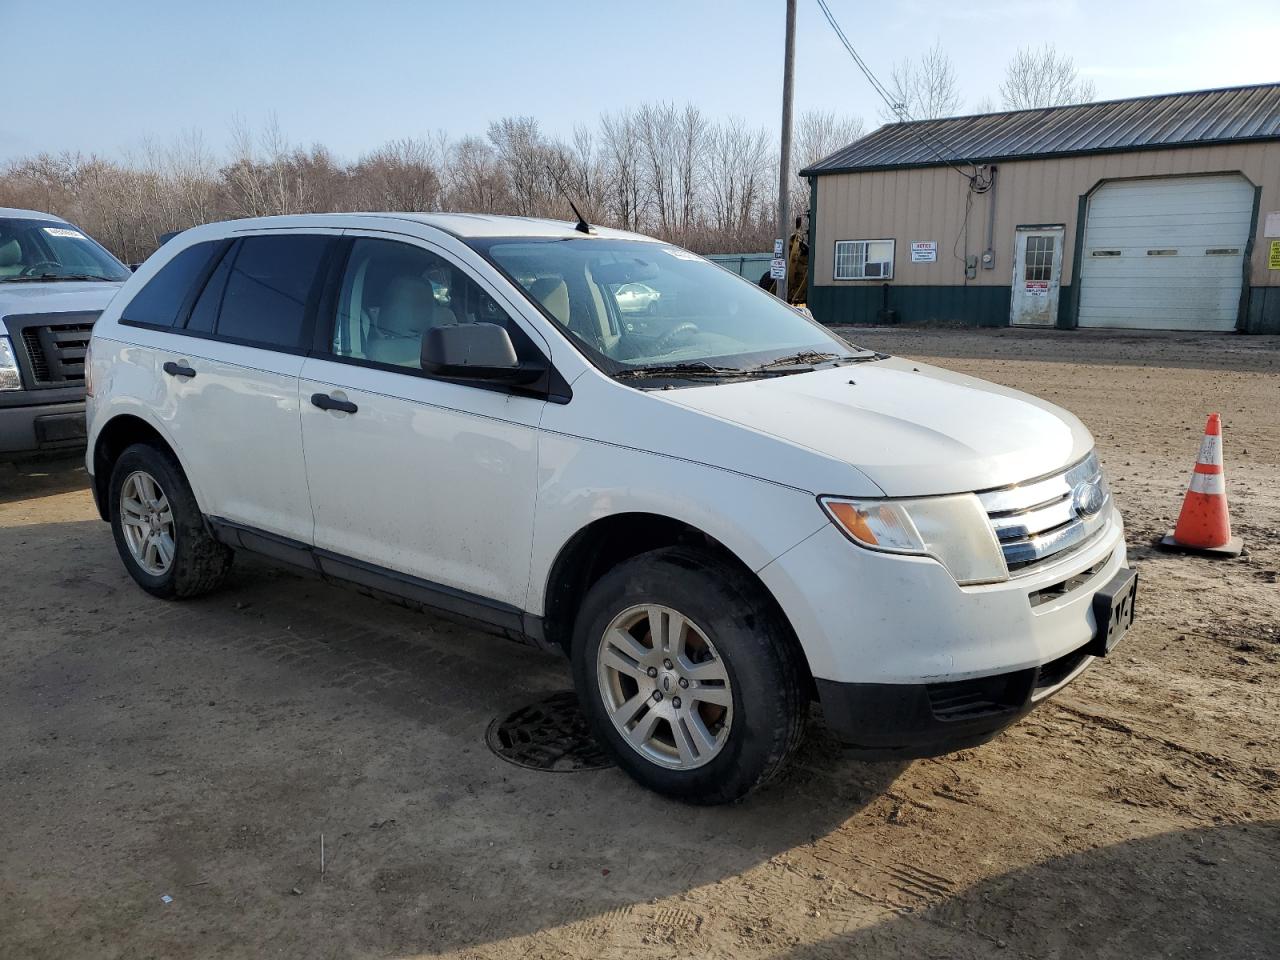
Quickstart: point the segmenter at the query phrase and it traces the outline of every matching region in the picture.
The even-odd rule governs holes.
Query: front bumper
[[[7,455],[83,447],[86,441],[85,408],[83,400],[77,401],[16,406],[0,406],[0,455]]]
[[[936,756],[979,745],[998,734],[1087,669],[1096,660],[1090,649],[1092,642],[1042,666],[979,678],[923,684],[865,684],[816,681],[826,724],[835,736],[864,759],[913,758]]]
[[[861,748],[901,756],[934,755],[988,740],[1090,665],[1089,647],[1097,629],[1092,599],[1127,564],[1122,520],[1114,508],[1107,524],[1092,542],[1069,556],[1002,583],[960,587],[936,560],[878,553],[853,546],[832,526],[821,530],[758,572],[788,617],[805,652],[828,724],[843,741]]]

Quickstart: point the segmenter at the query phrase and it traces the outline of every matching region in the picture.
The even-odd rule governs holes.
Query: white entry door
[[[1061,226],[1043,227],[1018,227],[1015,236],[1015,259],[1012,289],[1010,324],[1022,326],[1053,327],[1057,322],[1064,230]]]

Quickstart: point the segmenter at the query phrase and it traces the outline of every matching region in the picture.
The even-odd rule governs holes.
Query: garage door
[[[1233,175],[1116,181],[1102,185],[1089,200],[1082,257],[1079,326],[1179,330],[1234,330],[1240,301],[1244,253],[1249,234],[1254,200],[1254,189],[1243,177]]]

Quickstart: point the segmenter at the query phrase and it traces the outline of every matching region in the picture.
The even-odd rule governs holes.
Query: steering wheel
[[[665,334],[661,336],[654,346],[654,350],[660,354],[665,352],[674,345],[678,338],[685,338],[699,332],[699,328],[695,323],[686,321],[678,324]]]
[[[37,269],[44,267],[58,267],[62,265],[56,261],[45,260],[39,261],[26,267],[20,272],[20,276],[25,277],[33,277],[37,275]]]

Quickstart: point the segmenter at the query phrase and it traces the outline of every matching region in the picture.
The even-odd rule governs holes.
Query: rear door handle
[[[162,370],[170,376],[191,378],[195,377],[197,372],[189,366],[172,361],[168,361],[163,364]]]
[[[351,414],[355,414],[358,410],[358,406],[354,403],[344,399],[340,399],[323,393],[313,393],[310,399],[313,405],[323,410],[336,410]]]

